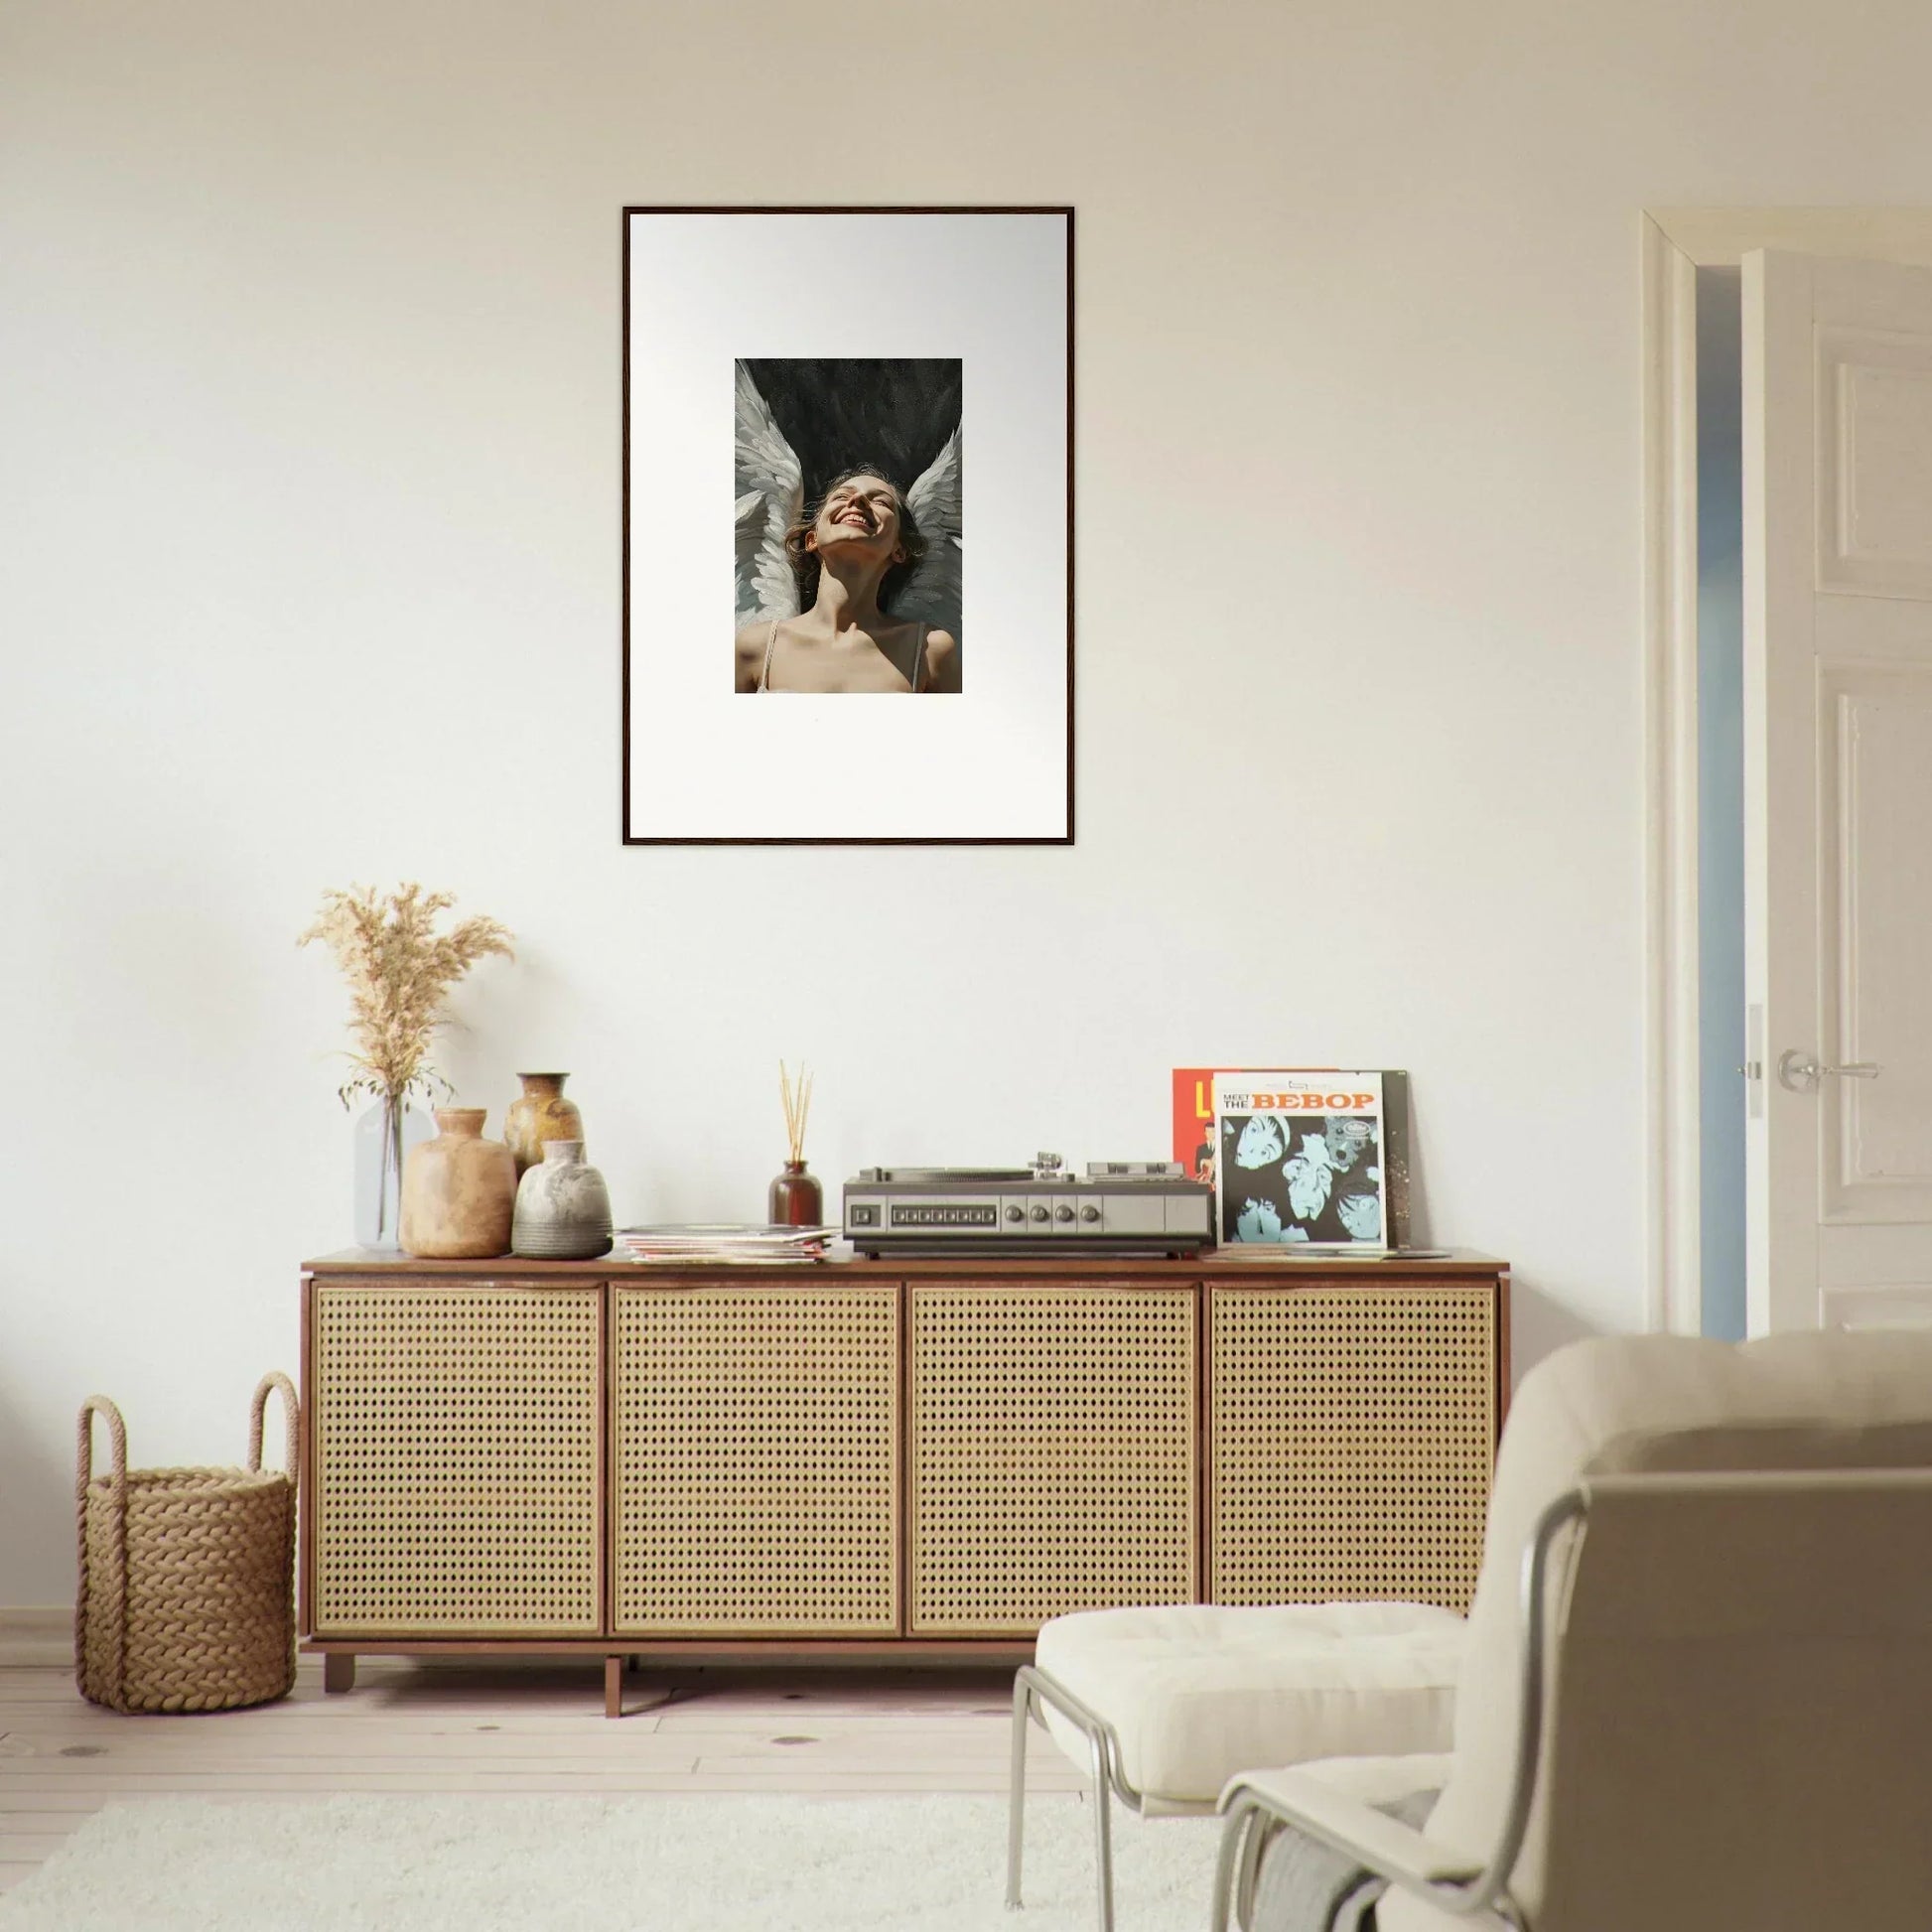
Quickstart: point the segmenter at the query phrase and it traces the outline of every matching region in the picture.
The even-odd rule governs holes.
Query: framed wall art
[[[1073,837],[1072,210],[1068,208],[628,208],[623,211],[623,838],[625,843],[1071,843]]]

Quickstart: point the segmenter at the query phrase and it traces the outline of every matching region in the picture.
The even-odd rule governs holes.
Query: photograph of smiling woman
[[[738,362],[736,381],[736,605],[734,690],[740,694],[941,694],[961,691],[960,610],[962,548],[959,363],[852,360]],[[807,498],[805,485],[842,459],[842,466]],[[884,444],[890,458],[864,446]]]
[[[809,514],[786,527],[783,543],[799,585],[800,615],[742,625],[736,634],[736,688],[740,693],[913,693],[959,690],[958,638],[929,621],[894,616],[894,594],[915,573],[927,547],[906,499],[877,466],[867,466],[835,479]]]

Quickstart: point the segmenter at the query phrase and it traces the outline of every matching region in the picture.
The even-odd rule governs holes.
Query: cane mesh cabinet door
[[[1496,1428],[1496,1292],[1492,1282],[1424,1286],[1256,1288],[1217,1285],[1210,1289],[1209,1506],[1211,1600],[1222,1604],[1254,1604],[1358,1599],[1425,1601],[1466,1611],[1479,1572]]]
[[[803,1280],[773,1285],[613,1287],[614,1628],[625,1636],[892,1636],[899,1626],[898,1538],[899,1328],[897,1284],[807,1285]]]
[[[601,1628],[600,1288],[530,1287],[470,1281],[392,1285],[330,1280],[315,1285],[311,1396],[314,1450],[314,1632],[315,1636],[594,1636]]]
[[[914,1635],[1028,1635],[1050,1616],[1075,1609],[1190,1601],[1196,1592],[1196,1297],[1192,1287],[1123,1288],[1084,1284],[917,1283],[910,1288],[910,1632]]]

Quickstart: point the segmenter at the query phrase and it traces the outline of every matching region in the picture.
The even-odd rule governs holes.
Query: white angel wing
[[[959,636],[963,581],[961,429],[956,427],[934,460],[906,492],[906,499],[926,543],[926,554],[893,599],[893,615],[924,621]]]
[[[802,468],[743,361],[736,368],[735,421],[735,586],[737,626],[794,616],[798,610],[796,581],[782,542],[785,527],[798,516],[802,505]]]

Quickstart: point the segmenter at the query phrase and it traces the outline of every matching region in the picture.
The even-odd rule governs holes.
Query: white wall
[[[1636,210],[1645,205],[1918,200],[1932,148],[1921,97],[1932,24],[1917,0],[1827,6],[1368,4],[830,8],[255,0],[6,0],[0,7],[1,997],[10,1022],[0,1127],[0,1603],[57,1603],[70,1593],[70,1419],[94,1387],[124,1403],[137,1461],[235,1456],[255,1375],[296,1358],[296,1263],[346,1239],[348,1131],[332,1098],[343,1002],[328,959],[291,944],[326,885],[421,877],[516,928],[522,957],[468,984],[443,1064],[498,1120],[518,1064],[566,1065],[625,1216],[749,1215],[780,1154],[775,1057],[817,1066],[813,1166],[833,1181],[864,1160],[1158,1155],[1172,1064],[1280,1056],[1413,1068],[1429,1231],[1517,1264],[1520,1361],[1576,1330],[1642,1320]],[[618,844],[618,211],[624,202],[1070,202],[1079,207],[1079,846],[1064,850],[624,850]]]

